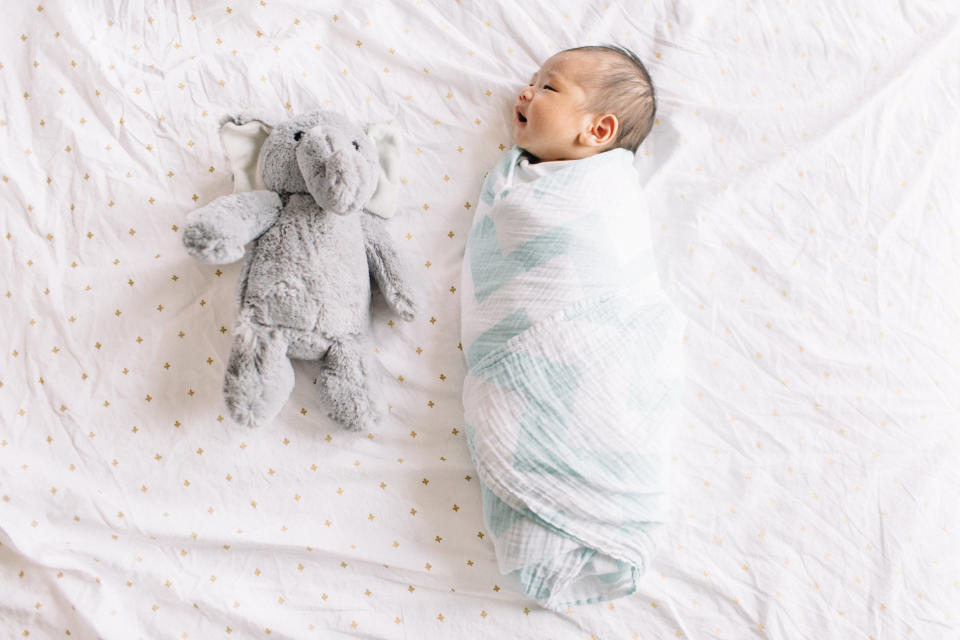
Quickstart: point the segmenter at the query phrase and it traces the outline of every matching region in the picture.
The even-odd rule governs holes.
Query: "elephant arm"
[[[360,215],[364,236],[364,241],[369,271],[389,306],[406,321],[413,320],[417,311],[409,280],[406,275],[402,261],[393,246],[391,238],[382,219],[363,210]]]
[[[245,244],[258,237],[275,223],[282,208],[280,197],[274,191],[258,190],[225,195],[188,214],[183,236],[183,242],[188,253],[200,262],[215,264],[231,263],[243,257]]]

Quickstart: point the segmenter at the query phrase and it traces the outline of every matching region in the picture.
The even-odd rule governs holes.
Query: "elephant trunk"
[[[369,158],[370,145],[359,143],[343,145],[321,132],[317,128],[304,132],[297,145],[296,152],[297,162],[309,192],[320,206],[327,210],[343,215],[359,210],[372,197],[377,185],[378,172],[370,172],[371,159],[376,163],[376,156]]]

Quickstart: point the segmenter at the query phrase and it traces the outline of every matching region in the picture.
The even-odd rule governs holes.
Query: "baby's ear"
[[[364,208],[368,211],[383,218],[389,218],[394,215],[397,204],[400,162],[402,158],[404,143],[402,133],[394,121],[379,123],[370,123],[366,129],[366,134],[375,144],[377,148],[379,161],[379,177],[376,191]]]
[[[581,133],[581,142],[588,146],[597,147],[601,147],[612,144],[615,140],[620,131],[620,123],[615,114],[608,113],[597,117],[589,124],[589,128]]]
[[[266,189],[259,164],[260,149],[273,128],[264,121],[241,115],[239,116],[229,116],[221,120],[220,135],[222,144],[230,162],[234,180],[234,192]]]

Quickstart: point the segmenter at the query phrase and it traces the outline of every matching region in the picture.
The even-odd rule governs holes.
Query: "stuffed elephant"
[[[220,197],[188,215],[182,239],[189,255],[207,264],[229,264],[246,255],[238,290],[239,312],[223,387],[228,412],[237,423],[251,427],[262,426],[275,418],[294,389],[294,371],[289,358],[320,361],[316,382],[334,420],[349,430],[369,429],[381,416],[370,389],[371,357],[367,339],[372,278],[389,306],[404,320],[413,320],[416,310],[408,279],[384,222],[394,211],[402,138],[392,125],[359,126],[337,112],[312,111],[272,127],[259,120],[240,117],[222,120],[221,137],[234,169],[234,193]]]

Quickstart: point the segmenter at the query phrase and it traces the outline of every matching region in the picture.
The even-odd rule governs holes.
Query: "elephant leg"
[[[288,341],[279,330],[256,326],[249,322],[244,322],[235,336],[226,370],[223,390],[228,412],[237,423],[250,427],[262,426],[275,418],[291,394],[295,380],[293,367],[287,355]]]
[[[321,365],[318,382],[331,411],[328,415],[347,429],[355,431],[372,428],[380,418],[380,414],[373,401],[369,383],[370,368],[370,356],[364,342],[354,337],[333,341]]]

